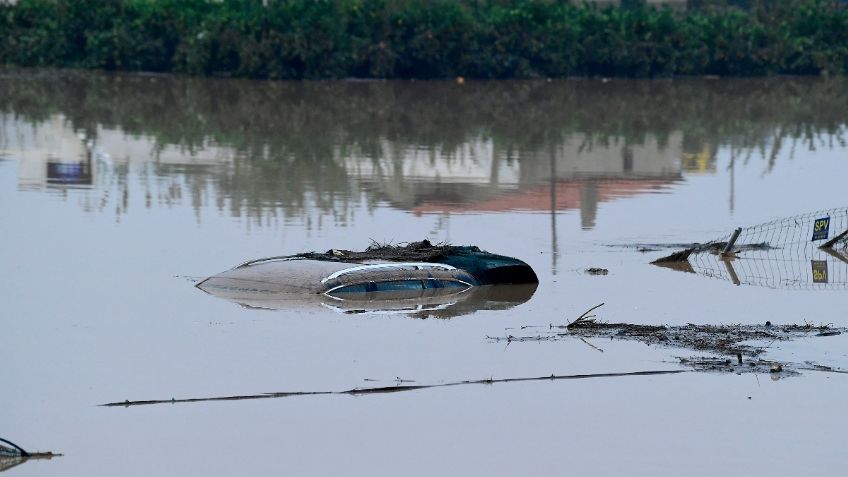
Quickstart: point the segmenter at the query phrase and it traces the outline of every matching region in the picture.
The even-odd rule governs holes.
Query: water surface
[[[570,342],[495,344],[485,339],[524,325],[564,323],[600,302],[603,320],[653,324],[826,322],[846,327],[844,287],[751,286],[648,265],[663,251],[642,252],[634,245],[702,241],[773,218],[846,205],[848,85],[844,79],[794,78],[650,81],[368,82],[285,83],[5,69],[0,76],[0,253],[3,311],[0,356],[4,370],[0,435],[26,447],[65,453],[65,457],[16,466],[9,475],[204,475],[290,473],[306,474],[483,473],[495,475],[581,473],[616,475],[639,469],[659,475],[713,475],[717,472],[828,474],[845,461],[843,404],[848,379],[817,373],[774,381],[767,376],[679,375],[433,389],[395,395],[310,397],[121,409],[95,405],[124,399],[177,398],[284,391],[337,390],[409,380],[425,384],[466,379],[679,369],[674,357],[690,353],[629,343]],[[255,257],[425,239],[478,246],[523,259],[535,268],[541,283],[529,301],[507,310],[468,310],[449,319],[372,314],[344,315],[322,307],[254,310],[204,294],[193,282]],[[772,345],[770,358],[848,366],[844,336]],[[607,276],[588,276],[586,267],[608,268]]]

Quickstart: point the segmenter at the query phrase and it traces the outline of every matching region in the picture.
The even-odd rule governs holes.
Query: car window
[[[399,280],[361,283],[343,286],[330,291],[331,294],[360,293],[388,291],[409,290],[417,290],[435,288],[467,288],[466,284],[456,281],[437,279],[426,279],[424,280]]]

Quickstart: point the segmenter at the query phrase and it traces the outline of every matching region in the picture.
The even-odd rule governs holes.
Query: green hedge
[[[848,72],[848,4],[842,0],[815,0],[749,1],[744,7],[721,2],[689,2],[703,4],[682,11],[644,6],[643,2],[629,1],[625,7],[603,7],[558,0],[268,0],[266,7],[258,0],[20,0],[16,5],[0,4],[0,63],[27,66],[51,66],[268,78],[439,78],[457,76],[488,78],[527,77],[559,77],[575,75],[625,76],[811,74]]]

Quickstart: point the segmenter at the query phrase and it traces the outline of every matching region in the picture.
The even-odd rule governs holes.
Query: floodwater
[[[805,286],[783,287],[782,282],[744,283],[649,265],[668,250],[642,252],[637,244],[702,242],[769,219],[848,205],[848,82],[844,79],[793,78],[650,81],[380,82],[286,83],[6,69],[0,73],[0,297],[2,301],[0,435],[30,450],[49,450],[65,456],[16,465],[7,475],[363,475],[550,475],[568,473],[600,475],[833,475],[847,463],[846,375],[814,372],[775,381],[767,375],[695,373],[445,387],[391,394],[311,396],[129,407],[99,407],[105,402],[296,391],[330,391],[405,383],[432,384],[459,380],[682,369],[675,358],[693,353],[623,341],[494,342],[486,337],[516,334],[522,325],[563,324],[600,302],[599,319],[642,324],[809,322],[848,326],[844,263],[830,262],[828,287],[799,276]],[[313,250],[366,248],[372,240],[395,243],[423,239],[470,245],[523,259],[536,269],[541,284],[529,300],[507,309],[460,308],[448,318],[392,313],[343,314],[326,307],[246,307],[196,290],[194,282],[250,259]],[[848,368],[848,338],[840,336],[771,344],[767,357]],[[609,275],[589,275],[587,267],[607,268]],[[807,260],[798,273],[814,273]]]

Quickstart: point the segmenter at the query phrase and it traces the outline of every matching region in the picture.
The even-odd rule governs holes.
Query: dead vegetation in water
[[[809,336],[825,336],[841,334],[841,330],[834,329],[828,325],[817,326],[791,325],[777,326],[755,325],[702,325],[690,324],[679,326],[666,326],[600,322],[590,319],[573,323],[566,327],[567,333],[555,333],[553,337],[579,336],[585,338],[599,338],[635,340],[651,345],[658,345],[726,355],[758,356],[766,351],[766,347],[747,343],[753,341],[786,341]]]
[[[848,374],[846,371],[810,362],[800,363],[783,363],[760,358],[769,345],[759,347],[745,342],[758,340],[785,341],[802,337],[838,335],[847,330],[827,324],[815,325],[810,323],[775,326],[768,323],[764,325],[695,325],[675,326],[608,323],[600,320],[592,313],[603,305],[602,303],[589,309],[571,322],[561,325],[550,324],[543,327],[531,325],[521,326],[521,330],[533,328],[547,328],[546,332],[525,336],[487,337],[492,342],[554,341],[577,338],[598,351],[603,352],[601,348],[591,343],[589,339],[633,340],[649,344],[708,352],[719,356],[697,356],[676,358],[685,369],[669,369],[620,372],[523,377],[474,379],[433,384],[408,384],[416,381],[395,378],[395,385],[366,387],[337,391],[287,391],[219,396],[161,399],[128,400],[105,403],[104,407],[130,407],[146,405],[269,399],[303,396],[336,395],[358,396],[406,392],[428,389],[471,385],[623,377],[667,375],[694,372],[746,373],[767,374],[774,379],[799,375],[801,370]]]
[[[738,355],[738,359],[730,359],[725,357],[709,356],[677,357],[680,365],[688,367],[697,372],[708,372],[742,374],[770,374],[774,380],[784,377],[801,375],[799,370],[808,369],[789,363],[785,363],[757,358],[747,359]]]
[[[398,244],[384,243],[373,241],[369,247],[362,251],[355,251],[340,249],[331,249],[324,252],[305,252],[292,255],[273,256],[244,262],[235,268],[240,268],[262,262],[278,260],[304,259],[358,263],[373,260],[403,262],[401,261],[424,262],[435,262],[461,250],[480,250],[476,247],[467,247],[451,245],[445,242],[433,244],[427,239],[415,242],[403,242]]]
[[[811,337],[822,337],[838,335],[848,330],[835,327],[831,324],[798,324],[774,325],[769,322],[762,325],[723,324],[715,325],[702,325],[690,324],[679,326],[653,325],[622,323],[610,323],[600,320],[591,313],[601,307],[602,303],[589,309],[572,322],[561,325],[549,324],[543,331],[527,335],[486,336],[490,342],[522,342],[555,341],[577,339],[602,352],[602,348],[588,340],[604,339],[610,341],[619,340],[636,341],[649,345],[683,349],[719,355],[715,358],[679,358],[682,364],[699,371],[754,372],[774,373],[774,366],[778,364],[786,375],[791,375],[795,369],[809,369],[810,363],[805,366],[780,363],[760,358],[773,343]],[[541,327],[524,325],[519,329],[524,330]]]
[[[444,242],[433,244],[427,239],[420,241],[395,244],[372,241],[371,245],[363,251],[357,251],[334,249],[329,250],[323,253],[317,252],[298,253],[297,257],[311,259],[333,259],[343,261],[353,261],[357,262],[371,260],[405,261],[428,262],[443,258],[456,251],[459,247]]]

